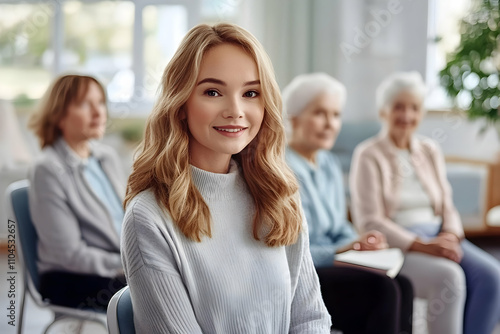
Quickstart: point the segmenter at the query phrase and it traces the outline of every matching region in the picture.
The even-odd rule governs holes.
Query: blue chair
[[[62,319],[73,318],[83,321],[89,320],[97,322],[106,327],[106,321],[105,314],[97,310],[73,308],[51,304],[50,300],[42,298],[40,292],[40,279],[37,265],[38,255],[37,248],[38,236],[32,221],[29,209],[28,194],[29,180],[23,180],[12,183],[6,189],[7,210],[8,218],[8,227],[15,235],[15,243],[11,242],[7,245],[14,245],[16,253],[18,257],[14,263],[14,267],[9,270],[17,272],[18,268],[22,268],[23,272],[22,279],[23,288],[19,310],[20,310],[17,329],[18,334],[22,333],[25,308],[25,304],[26,294],[28,293],[39,307],[48,308],[54,312],[54,319],[45,329],[44,333],[47,333],[54,324]]]
[[[113,296],[108,305],[107,316],[108,330],[110,334],[135,334],[135,330],[133,318],[133,311],[132,304],[129,287],[127,286],[120,290]]]

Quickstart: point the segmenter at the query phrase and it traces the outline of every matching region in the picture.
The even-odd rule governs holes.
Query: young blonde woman
[[[101,84],[93,77],[77,75],[65,75],[55,80],[47,92],[38,112],[33,115],[30,125],[40,140],[42,153],[30,172],[29,202],[31,214],[38,236],[38,246],[41,295],[55,304],[73,307],[93,307],[105,310],[112,295],[125,285],[119,251],[120,233],[124,212],[121,204],[125,190],[125,178],[119,158],[112,149],[96,141],[102,137],[105,131],[107,117],[105,91]]]
[[[415,291],[415,296],[428,300],[427,325],[429,334],[491,334],[500,317],[500,264],[494,257],[480,249],[465,239],[460,217],[453,203],[451,188],[446,177],[444,156],[436,143],[415,133],[425,113],[423,105],[426,89],[422,78],[418,72],[397,72],[385,79],[377,89],[377,105],[385,124],[383,131],[377,136],[366,140],[355,149],[350,175],[352,211],[355,224],[362,230],[375,229],[384,233],[390,246],[401,248],[405,253],[405,262],[400,272],[412,281]]]
[[[131,293],[136,331],[140,333],[330,333],[330,317],[322,301],[318,281],[309,250],[307,230],[301,212],[296,181],[284,161],[285,139],[281,116],[281,100],[270,62],[262,47],[250,33],[235,25],[219,24],[214,26],[199,25],[190,30],[165,70],[162,80],[161,96],[147,122],[144,140],[136,158],[128,184],[122,244],[122,257]]]

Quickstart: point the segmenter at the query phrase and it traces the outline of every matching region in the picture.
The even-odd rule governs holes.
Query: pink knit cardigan
[[[396,147],[384,130],[380,134],[365,141],[358,145],[354,151],[349,178],[351,197],[351,211],[353,222],[360,231],[377,230],[385,234],[390,247],[396,247],[406,251],[411,245],[417,236],[390,220],[398,204],[400,187],[406,167],[399,162]],[[452,201],[452,191],[446,176],[444,157],[438,146],[430,138],[414,135],[410,144],[410,157],[419,180],[430,198],[435,214],[441,216],[443,221],[442,231],[450,232],[462,239],[464,235],[460,217]]]

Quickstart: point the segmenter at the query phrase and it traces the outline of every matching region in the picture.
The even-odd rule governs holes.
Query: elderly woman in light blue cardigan
[[[284,89],[283,96],[286,113],[289,121],[289,146],[286,153],[287,161],[299,180],[302,206],[308,221],[311,253],[319,276],[323,298],[332,317],[333,327],[341,330],[345,333],[411,333],[413,293],[411,285],[405,277],[400,276],[395,279],[368,270],[334,265],[335,254],[350,250],[374,250],[387,247],[385,238],[380,232],[372,231],[359,235],[353,228],[346,215],[346,206],[342,174],[338,158],[330,152],[341,126],[341,113],[346,95],[344,85],[326,74],[317,73],[298,76]]]

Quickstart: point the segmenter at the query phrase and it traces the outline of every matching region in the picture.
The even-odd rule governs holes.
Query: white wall
[[[379,82],[391,72],[399,70],[417,70],[425,75],[427,36],[427,0],[336,0],[258,0],[254,1],[243,1],[239,22],[255,34],[264,45],[273,62],[279,84],[282,88],[296,75],[307,72],[324,71],[337,78],[346,85],[348,92],[348,99],[345,111],[345,120],[356,120],[377,119],[377,114],[374,108],[374,92]]]
[[[336,75],[346,86],[349,94],[345,112],[345,120],[362,120],[379,118],[375,109],[375,90],[379,83],[389,74],[395,71],[416,70],[425,76],[427,36],[427,1],[395,0],[391,1],[373,0],[357,0],[353,1],[341,1],[341,43],[337,49],[336,59],[337,63],[337,71]]]
[[[481,130],[485,125],[481,120],[471,121],[464,116],[456,114],[443,114],[428,115],[423,121],[418,132],[431,138],[439,143],[445,155],[492,162],[499,159],[500,145],[500,141],[496,131],[492,128],[488,128],[485,132],[481,134]]]

